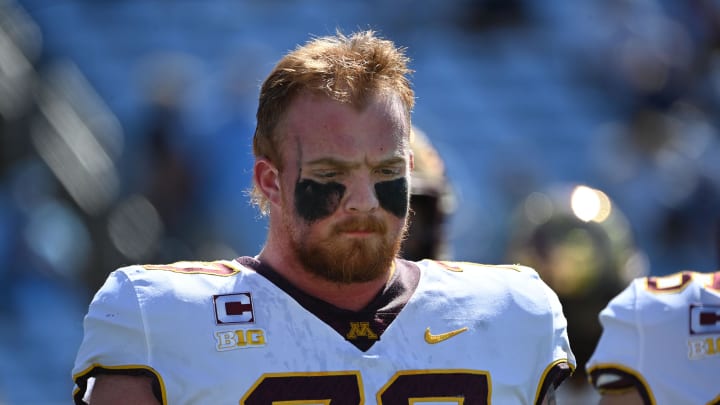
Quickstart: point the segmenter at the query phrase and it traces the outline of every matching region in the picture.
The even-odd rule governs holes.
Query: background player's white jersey
[[[593,385],[600,390],[618,390],[634,385],[648,404],[720,404],[720,273],[701,273],[686,271],[663,277],[637,278],[622,292],[610,302],[600,315],[603,332],[596,349],[586,366]]]
[[[466,263],[412,262],[396,260],[395,281],[368,307],[377,309],[357,312],[342,310],[300,293],[271,273],[261,272],[256,260],[246,257],[233,262],[179,263],[169,266],[132,266],[113,272],[93,300],[85,320],[85,334],[73,372],[76,383],[75,400],[79,404],[93,373],[144,369],[158,378],[157,395],[168,404],[388,404],[431,403],[470,404],[535,404],[548,384],[562,380],[575,365],[566,334],[566,324],[558,299],[532,269],[516,266],[483,266]],[[411,287],[404,293],[398,279]]]

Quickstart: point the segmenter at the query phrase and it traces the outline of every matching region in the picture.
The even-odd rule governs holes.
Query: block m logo
[[[370,322],[350,322],[350,329],[346,336],[347,340],[353,340],[359,337],[365,337],[371,340],[377,340],[378,336],[370,327]]]

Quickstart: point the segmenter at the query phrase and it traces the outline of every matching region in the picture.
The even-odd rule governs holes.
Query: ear
[[[261,158],[256,160],[254,167],[254,177],[255,183],[264,196],[268,199],[271,204],[278,205],[281,203],[281,194],[279,170],[266,158]]]

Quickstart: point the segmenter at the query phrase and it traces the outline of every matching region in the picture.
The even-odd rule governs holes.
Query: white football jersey
[[[669,276],[640,278],[636,279],[622,292],[612,300],[599,316],[603,331],[595,351],[586,366],[592,385],[602,392],[625,389],[630,386],[636,387],[647,404],[669,405],[684,404],[720,404],[720,273],[703,273],[684,271]]]
[[[115,270],[95,296],[84,321],[85,334],[73,369],[75,402],[80,404],[94,373],[121,373],[144,370],[157,378],[156,395],[165,404],[394,404],[536,404],[550,384],[560,383],[576,365],[566,334],[566,322],[558,298],[531,268],[519,266],[492,266],[453,262],[396,260],[394,280],[364,311],[345,311],[299,292],[270,269],[248,256],[233,261],[181,262],[166,266],[133,266]]]

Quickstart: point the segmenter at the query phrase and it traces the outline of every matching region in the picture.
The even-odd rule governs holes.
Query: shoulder
[[[216,261],[181,261],[169,264],[148,264],[131,266],[119,269],[120,271],[124,271],[130,274],[142,274],[146,272],[159,272],[158,274],[164,274],[160,272],[165,272],[186,275],[195,275],[200,274],[218,276],[231,276],[248,269],[237,262],[225,260],[220,260]]]
[[[244,272],[253,271],[236,261],[224,260],[218,260],[216,261],[181,261],[168,264],[138,264],[119,268],[114,271],[111,276],[127,278],[130,282],[143,281],[180,279],[191,278],[206,278],[208,279],[232,277]]]
[[[236,261],[215,261],[213,262],[180,262],[164,265],[133,265],[119,268],[109,274],[104,283],[95,294],[89,308],[87,318],[96,324],[111,325],[115,322],[128,324],[135,323],[142,323],[140,319],[147,308],[175,308],[179,305],[193,306],[197,304],[203,304],[209,297],[224,291],[230,291],[240,275],[255,272]]]
[[[176,295],[192,296],[216,289],[224,284],[231,283],[238,276],[255,272],[236,261],[219,260],[210,262],[196,261],[184,261],[167,264],[139,264],[119,268],[109,274],[104,284],[97,293],[97,297],[101,297],[106,300],[113,299],[132,299]]]
[[[561,311],[561,307],[557,296],[531,267],[516,264],[510,265],[492,265],[458,261],[442,261],[424,260],[418,263],[423,272],[423,279],[429,289],[447,291],[456,295],[468,294],[487,301],[491,300],[513,302],[527,310],[534,311],[542,311],[550,308],[552,312]]]
[[[456,262],[424,260],[418,263],[422,271],[421,281],[418,287],[419,294],[430,309],[428,313],[440,303],[442,314],[440,318],[450,316],[474,320],[478,330],[483,330],[505,344],[513,341],[518,346],[533,347],[537,350],[548,349],[549,356],[543,360],[550,364],[556,361],[568,362],[571,368],[575,368],[575,360],[569,345],[566,329],[567,323],[562,310],[562,306],[557,296],[531,267],[520,265],[491,265],[468,262]]]
[[[670,275],[642,277],[633,280],[622,292],[612,299],[601,313],[601,318],[625,318],[639,323],[661,321],[667,319],[668,311],[688,311],[688,305],[707,304],[720,305],[720,272],[706,273],[691,271],[682,271]]]
[[[517,264],[509,265],[494,265],[484,264],[462,261],[446,261],[424,260],[417,263],[429,279],[440,279],[444,282],[451,282],[454,280],[461,283],[502,286],[506,288],[522,287],[529,284],[538,287],[545,285],[535,270],[529,267]]]
[[[426,259],[416,263],[421,267],[432,270],[443,270],[450,273],[466,273],[469,277],[476,278],[485,276],[492,277],[518,277],[522,278],[526,277],[537,278],[538,274],[535,270],[530,267],[517,264],[506,264],[494,265],[463,261],[447,261]]]

